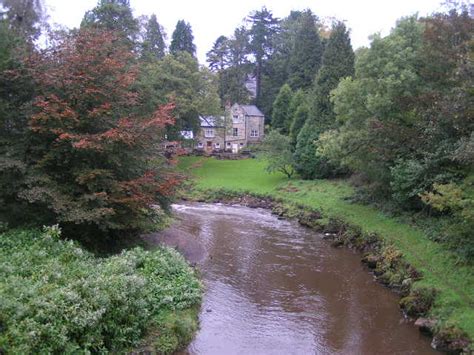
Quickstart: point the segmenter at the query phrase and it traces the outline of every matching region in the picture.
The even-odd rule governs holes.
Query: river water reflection
[[[421,336],[415,328],[404,320],[397,306],[397,297],[387,289],[375,283],[372,277],[360,264],[360,255],[349,250],[332,248],[320,235],[293,222],[279,219],[265,210],[206,204],[174,205],[175,212],[180,221],[176,227],[203,247],[197,262],[201,270],[206,290],[200,317],[201,328],[186,351],[191,354],[439,354],[429,347],[429,339]]]

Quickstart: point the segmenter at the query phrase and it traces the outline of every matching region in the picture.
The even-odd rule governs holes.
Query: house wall
[[[196,137],[196,141],[195,148],[210,153],[217,150],[224,150],[224,143],[225,129],[222,127],[201,127],[198,131]],[[214,137],[206,137],[205,134],[206,129],[213,129],[214,133]],[[198,144],[201,143],[202,147]],[[218,144],[218,147],[215,145]],[[209,144],[210,141],[210,146]]]
[[[247,116],[247,127],[246,138],[248,142],[248,144],[253,144],[260,143],[262,140],[264,136],[264,117],[260,116]],[[253,137],[251,136],[252,130],[257,130],[258,132],[258,137]]]
[[[260,143],[264,136],[264,116],[247,116],[239,104],[234,104],[228,112],[225,123],[226,127],[219,128],[215,127],[201,127],[196,136],[196,149],[201,149],[209,153],[216,150],[224,150],[236,152],[249,145]],[[205,137],[205,130],[209,128],[213,128],[215,132],[214,137]],[[258,137],[251,137],[252,130],[258,130]],[[237,129],[237,136],[233,135],[235,129]],[[199,147],[199,143],[202,143],[202,147]],[[219,148],[216,148],[216,144],[219,144]]]

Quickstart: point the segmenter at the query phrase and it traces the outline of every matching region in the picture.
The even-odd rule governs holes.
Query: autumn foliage
[[[55,39],[55,45],[29,59],[29,68],[37,86],[37,92],[28,124],[29,143],[27,161],[29,174],[26,187],[20,194],[21,198],[45,208],[52,217],[67,226],[82,225],[82,231],[108,234],[120,231],[144,231],[156,222],[156,213],[165,208],[179,179],[170,170],[160,145],[165,127],[173,124],[173,104],[167,104],[157,108],[151,115],[140,111],[138,93],[133,89],[139,72],[133,53],[113,33],[100,30],[83,29]]]

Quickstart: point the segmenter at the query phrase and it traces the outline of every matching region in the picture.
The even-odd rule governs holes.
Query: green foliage
[[[142,102],[141,109],[147,113],[153,111],[157,105],[173,102],[175,105],[174,114],[176,122],[173,126],[167,128],[168,139],[179,139],[179,130],[188,129],[196,131],[199,126],[199,115],[220,115],[220,106],[216,76],[207,69],[199,66],[197,59],[185,51],[181,51],[174,55],[166,55],[162,60],[149,63],[141,67],[140,77],[137,85],[141,94]]]
[[[291,11],[290,15],[280,21],[278,32],[274,38],[273,53],[264,63],[262,72],[261,95],[259,102],[259,108],[264,112],[267,117],[271,117],[272,113],[272,106],[278,93],[280,88],[287,82],[288,76],[288,69],[290,57],[296,38],[303,12],[299,11]]]
[[[200,303],[201,286],[194,273],[177,252],[169,249],[158,249],[154,251],[135,249],[104,259],[97,258],[81,249],[73,242],[59,240],[60,230],[56,227],[51,227],[40,233],[33,231],[11,231],[0,236],[0,322],[2,330],[0,334],[0,348],[8,353],[123,352],[138,345],[141,339],[148,331],[167,326],[165,314],[183,311]],[[187,326],[186,329],[175,329],[176,332],[191,332],[195,329]],[[176,323],[190,321],[184,318],[175,320]]]
[[[469,59],[472,43],[472,20],[467,13],[459,13],[454,10],[446,14],[435,14],[422,20],[412,17],[400,20],[390,35],[384,38],[375,35],[370,48],[359,51],[354,76],[342,80],[332,94],[332,102],[340,127],[328,125],[334,129],[322,135],[319,141],[318,152],[332,160],[340,162],[366,177],[371,187],[371,195],[394,201],[404,208],[418,209],[423,207],[419,195],[424,191],[430,191],[433,183],[456,183],[468,174],[471,151],[470,139],[474,126],[472,111],[472,90],[473,66]]]
[[[278,30],[279,19],[273,17],[273,14],[265,6],[260,10],[254,11],[248,16],[247,20],[250,24],[250,29],[248,30],[249,42],[249,54],[253,55],[255,59],[256,94],[256,104],[259,105],[261,98],[261,86],[263,71],[264,60],[268,59],[272,52],[273,52],[274,38]]]
[[[297,137],[297,141],[294,155],[295,161],[295,168],[299,175],[304,179],[312,179],[333,177],[342,174],[344,170],[335,165],[326,157],[321,155],[317,150],[317,145],[319,136],[317,126],[309,118],[300,131]]]
[[[196,49],[194,42],[194,37],[192,33],[192,29],[190,24],[185,22],[184,20],[179,20],[173,33],[170,46],[170,52],[173,54],[177,54],[180,52],[186,52],[193,56],[195,55]]]
[[[291,123],[289,133],[291,140],[293,146],[296,146],[297,138],[301,130],[305,123],[308,119],[309,115],[309,108],[306,102],[306,96],[302,90],[298,90],[293,96],[289,108],[289,112],[291,116]]]
[[[91,27],[114,32],[119,35],[124,37],[127,41],[127,43],[133,47],[136,44],[139,31],[139,22],[133,15],[129,0],[98,0],[97,6],[93,9],[86,12],[82,21],[81,27]]]
[[[435,209],[452,215],[452,220],[444,227],[443,232],[447,243],[465,260],[474,261],[474,239],[472,233],[474,226],[474,175],[471,175],[460,184],[449,183],[447,184],[434,183],[433,188],[434,191],[420,194],[423,201],[431,206]]]
[[[288,135],[291,123],[292,113],[290,110],[290,104],[292,100],[292,96],[293,94],[291,88],[288,84],[284,84],[281,88],[273,104],[272,116],[271,123],[273,129],[278,129],[283,134]]]
[[[246,79],[250,71],[250,67],[247,60],[248,34],[245,28],[241,27],[235,29],[233,37],[228,38],[222,35],[216,40],[212,49],[207,54],[207,59],[210,69],[218,73],[219,83],[219,95],[223,106],[234,103],[250,103],[250,94],[245,85]]]
[[[148,20],[145,26],[145,32],[143,37],[142,46],[142,57],[148,60],[159,59],[163,58],[165,54],[165,49],[166,49],[163,37],[163,31],[160,25],[157,21],[156,15],[152,14]]]
[[[276,130],[271,130],[265,137],[262,143],[261,152],[267,163],[266,169],[270,174],[277,171],[284,174],[289,178],[291,178],[294,172],[294,162],[291,143],[289,137],[280,133]]]
[[[312,101],[311,115],[316,122],[321,132],[335,126],[335,117],[330,99],[330,92],[337,87],[339,81],[343,78],[353,75],[354,71],[354,53],[350,41],[349,33],[343,22],[338,22],[333,27],[325,48],[322,60],[322,66],[315,79]]]
[[[298,25],[298,29],[290,56],[288,67],[288,82],[293,90],[309,88],[312,84],[315,76],[321,66],[323,52],[323,48],[317,26],[315,17],[310,10],[306,10],[301,15]]]
[[[34,96],[34,84],[23,59],[29,54],[30,48],[27,41],[10,28],[8,22],[0,20],[0,79],[1,83],[0,88],[0,221],[19,224],[29,221],[34,222],[33,211],[24,202],[18,198],[18,194],[25,180],[26,166],[24,159],[27,149],[26,133],[28,129],[27,117],[30,112],[29,104]]]
[[[221,34],[216,40],[213,45],[212,49],[206,54],[210,69],[216,71],[221,71],[226,67],[229,54],[229,39]]]

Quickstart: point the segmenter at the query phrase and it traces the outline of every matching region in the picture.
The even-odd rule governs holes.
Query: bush
[[[13,353],[57,353],[121,351],[137,346],[147,331],[161,327],[162,313],[190,308],[200,302],[201,286],[194,273],[178,253],[169,249],[159,249],[152,251],[134,249],[109,258],[100,259],[78,247],[74,242],[59,240],[60,231],[56,228],[47,228],[43,234],[36,231],[11,231],[0,235],[0,352]]]

